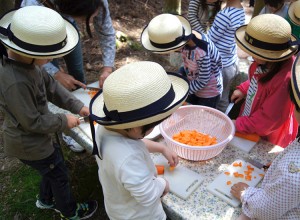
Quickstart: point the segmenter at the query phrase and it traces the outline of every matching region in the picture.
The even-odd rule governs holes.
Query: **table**
[[[207,191],[206,187],[236,159],[241,159],[247,156],[257,160],[264,164],[265,164],[273,160],[282,148],[262,140],[248,153],[234,147],[227,146],[218,156],[206,161],[189,161],[184,159],[180,159],[180,164],[200,174],[204,177],[204,180],[200,186],[187,200],[183,200],[171,193],[169,193],[163,197],[162,202],[166,212],[170,219],[175,220],[179,219],[190,220],[235,220],[241,214],[241,207],[235,208],[233,207]],[[92,148],[93,144],[91,139],[78,128],[77,127],[68,131],[68,134],[84,147],[88,152],[92,152]],[[68,111],[61,109],[50,103],[49,104],[49,109],[54,113],[69,113]],[[152,154],[154,159],[159,154]]]

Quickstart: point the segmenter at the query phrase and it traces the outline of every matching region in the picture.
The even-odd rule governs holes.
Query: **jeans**
[[[83,63],[83,59],[81,46],[80,42],[79,42],[73,51],[63,57],[67,67],[68,73],[68,74],[72,75],[75,79],[83,83],[85,83],[85,79]],[[58,59],[53,59],[52,64],[59,68],[59,66]]]
[[[197,97],[196,95],[192,94],[193,95],[189,95],[186,101],[187,102],[194,105],[201,105],[210,107],[215,108],[216,108],[217,105],[220,99],[220,95],[218,95],[214,97],[209,98],[205,98]]]
[[[72,217],[76,215],[76,208],[77,206],[72,194],[70,185],[68,177],[68,172],[62,156],[61,152],[58,148],[59,146],[55,144],[55,150],[52,155],[44,159],[35,161],[21,160],[24,164],[28,165],[34,169],[38,171],[42,178],[40,185],[39,199],[46,204],[51,204],[54,197],[55,203],[55,208],[61,212],[61,214],[67,217]]]
[[[233,81],[234,78],[239,74],[239,70],[237,64],[234,64],[228,67],[223,67],[222,71],[223,81],[223,90],[220,101],[219,102],[217,106],[217,109],[223,112],[225,112],[227,107],[228,107],[230,101],[229,92],[230,94],[231,85]]]

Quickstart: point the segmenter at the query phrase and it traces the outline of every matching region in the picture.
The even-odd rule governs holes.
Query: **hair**
[[[142,135],[145,136],[147,132],[148,131],[158,125],[162,122],[167,118],[169,117],[169,116],[165,118],[158,121],[152,122],[152,123],[141,126],[142,131]],[[127,128],[129,129],[124,129],[127,131],[128,131],[132,128]]]
[[[284,0],[264,0],[265,5],[267,5],[274,8],[278,8],[277,9],[282,7],[284,3]]]
[[[265,83],[269,81],[279,72],[281,68],[285,63],[289,59],[277,62],[267,62],[263,65],[261,65],[262,70],[264,70],[268,69],[268,71],[266,75],[260,79],[260,82]]]
[[[86,18],[85,22],[87,34],[92,38],[92,35],[90,27],[89,21],[91,17],[95,12],[98,8],[100,8],[102,13],[102,18],[104,19],[107,13],[106,8],[102,0],[54,0],[52,4],[52,2],[48,0],[44,0],[44,1],[40,0],[41,3],[45,5],[45,6],[55,10],[62,14],[64,14],[72,16],[85,16]]]

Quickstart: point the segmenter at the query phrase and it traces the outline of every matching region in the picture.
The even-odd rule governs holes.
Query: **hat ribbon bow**
[[[125,112],[120,112],[117,110],[113,110],[109,111],[106,106],[104,102],[104,105],[103,110],[106,116],[105,118],[100,118],[104,121],[114,121],[118,122],[131,121],[137,120],[143,118],[149,117],[152,115],[154,115],[164,111],[164,109],[168,107],[173,101],[175,97],[175,93],[172,84],[169,90],[166,94],[156,101],[148,105],[141,108]]]
[[[170,48],[176,46],[180,43],[184,41],[188,41],[191,38],[192,34],[188,35],[185,35],[185,30],[186,29],[182,28],[183,29],[182,36],[177,37],[174,41],[167,43],[158,43],[154,42],[149,39],[151,44],[155,47],[158,48],[163,49]]]
[[[248,43],[255,47],[266,50],[276,51],[280,51],[288,49],[293,46],[298,46],[300,45],[300,41],[299,40],[295,41],[288,40],[287,42],[283,43],[272,43],[259,40],[253,37],[246,32],[244,38],[246,41]]]
[[[34,52],[46,53],[55,52],[63,48],[67,43],[67,34],[66,36],[62,41],[55,44],[47,45],[36,45],[25,42],[15,36],[13,32],[11,31],[10,26],[10,24],[7,28],[1,27],[0,28],[0,34],[7,37],[9,40],[19,47],[26,50]]]

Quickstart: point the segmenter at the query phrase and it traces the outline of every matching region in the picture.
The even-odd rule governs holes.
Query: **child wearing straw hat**
[[[110,219],[125,219],[162,220],[166,218],[161,202],[161,197],[165,195],[169,190],[168,182],[164,179],[157,176],[156,169],[149,153],[154,152],[159,152],[163,154],[169,162],[170,166],[176,166],[178,162],[177,154],[161,143],[150,141],[143,138],[151,132],[155,126],[173,113],[176,109],[182,105],[186,98],[188,93],[188,82],[180,75],[173,73],[166,73],[162,66],[156,63],[148,61],[141,61],[128,64],[116,70],[105,80],[103,87],[103,91],[96,94],[92,99],[90,105],[90,118],[94,144],[94,153],[97,159],[99,179],[103,189],[105,208]],[[99,125],[95,135],[93,121],[96,121]]]
[[[41,71],[40,66],[48,62],[53,58],[62,56],[72,51],[79,41],[79,34],[75,27],[56,12],[48,8],[37,6],[29,6],[9,12],[0,19],[0,53],[2,62],[0,68],[0,106],[4,113],[4,123],[3,136],[5,153],[9,156],[15,157],[39,172],[42,178],[38,197],[36,203],[37,208],[55,210],[60,213],[61,219],[85,219],[93,215],[97,208],[97,201],[91,201],[84,203],[76,203],[72,195],[66,167],[58,144],[53,142],[51,134],[75,127],[80,123],[79,118],[71,114],[52,114],[48,108],[48,100],[58,106],[84,117],[89,114],[88,108],[79,100],[75,98],[72,94],[45,72]]]
[[[246,99],[235,122],[236,130],[243,133],[255,133],[265,140],[285,148],[290,142],[294,140],[297,134],[298,126],[293,112],[294,106],[289,99],[288,85],[291,77],[291,69],[294,59],[293,55],[297,52],[298,46],[295,38],[291,33],[291,28],[287,21],[280,16],[272,14],[262,14],[250,20],[249,24],[241,27],[237,30],[235,36],[238,46],[244,51],[252,56],[254,61],[249,68],[249,79],[238,86],[231,96],[231,100],[236,103],[244,99]]]
[[[242,202],[242,210],[243,214],[237,219],[240,220],[257,219],[264,220],[277,219],[294,220],[299,219],[300,207],[300,148],[299,139],[295,140],[277,156],[268,169],[263,180],[260,188],[250,187],[246,184],[241,182],[233,185],[231,189],[231,193]],[[289,86],[291,99],[295,107],[294,114],[299,124],[300,122],[300,61],[299,55],[293,65],[292,72],[291,83]]]
[[[191,104],[208,106],[214,108],[216,108],[218,102],[219,102],[222,91],[222,77],[221,73],[222,69],[222,61],[217,49],[205,34],[201,34],[192,30],[188,20],[179,15],[167,14],[168,13],[155,16],[144,29],[141,35],[141,41],[144,48],[155,53],[168,53],[179,50],[182,56],[183,62],[183,67],[180,68],[180,73],[188,78],[190,86],[187,102]]]
[[[292,30],[292,34],[296,36],[298,40],[299,38],[300,40],[300,1],[298,0],[299,1],[292,2],[289,7],[288,9],[287,18],[286,18],[289,23],[291,26]]]
[[[208,31],[208,36],[215,45],[221,55],[223,67],[222,69],[223,83],[223,90],[222,95],[217,107],[220,111],[225,112],[229,104],[229,94],[231,86],[233,80],[239,73],[238,65],[237,46],[234,40],[234,34],[237,28],[245,24],[245,12],[242,5],[240,0],[227,0],[225,8],[217,13],[211,28]]]

